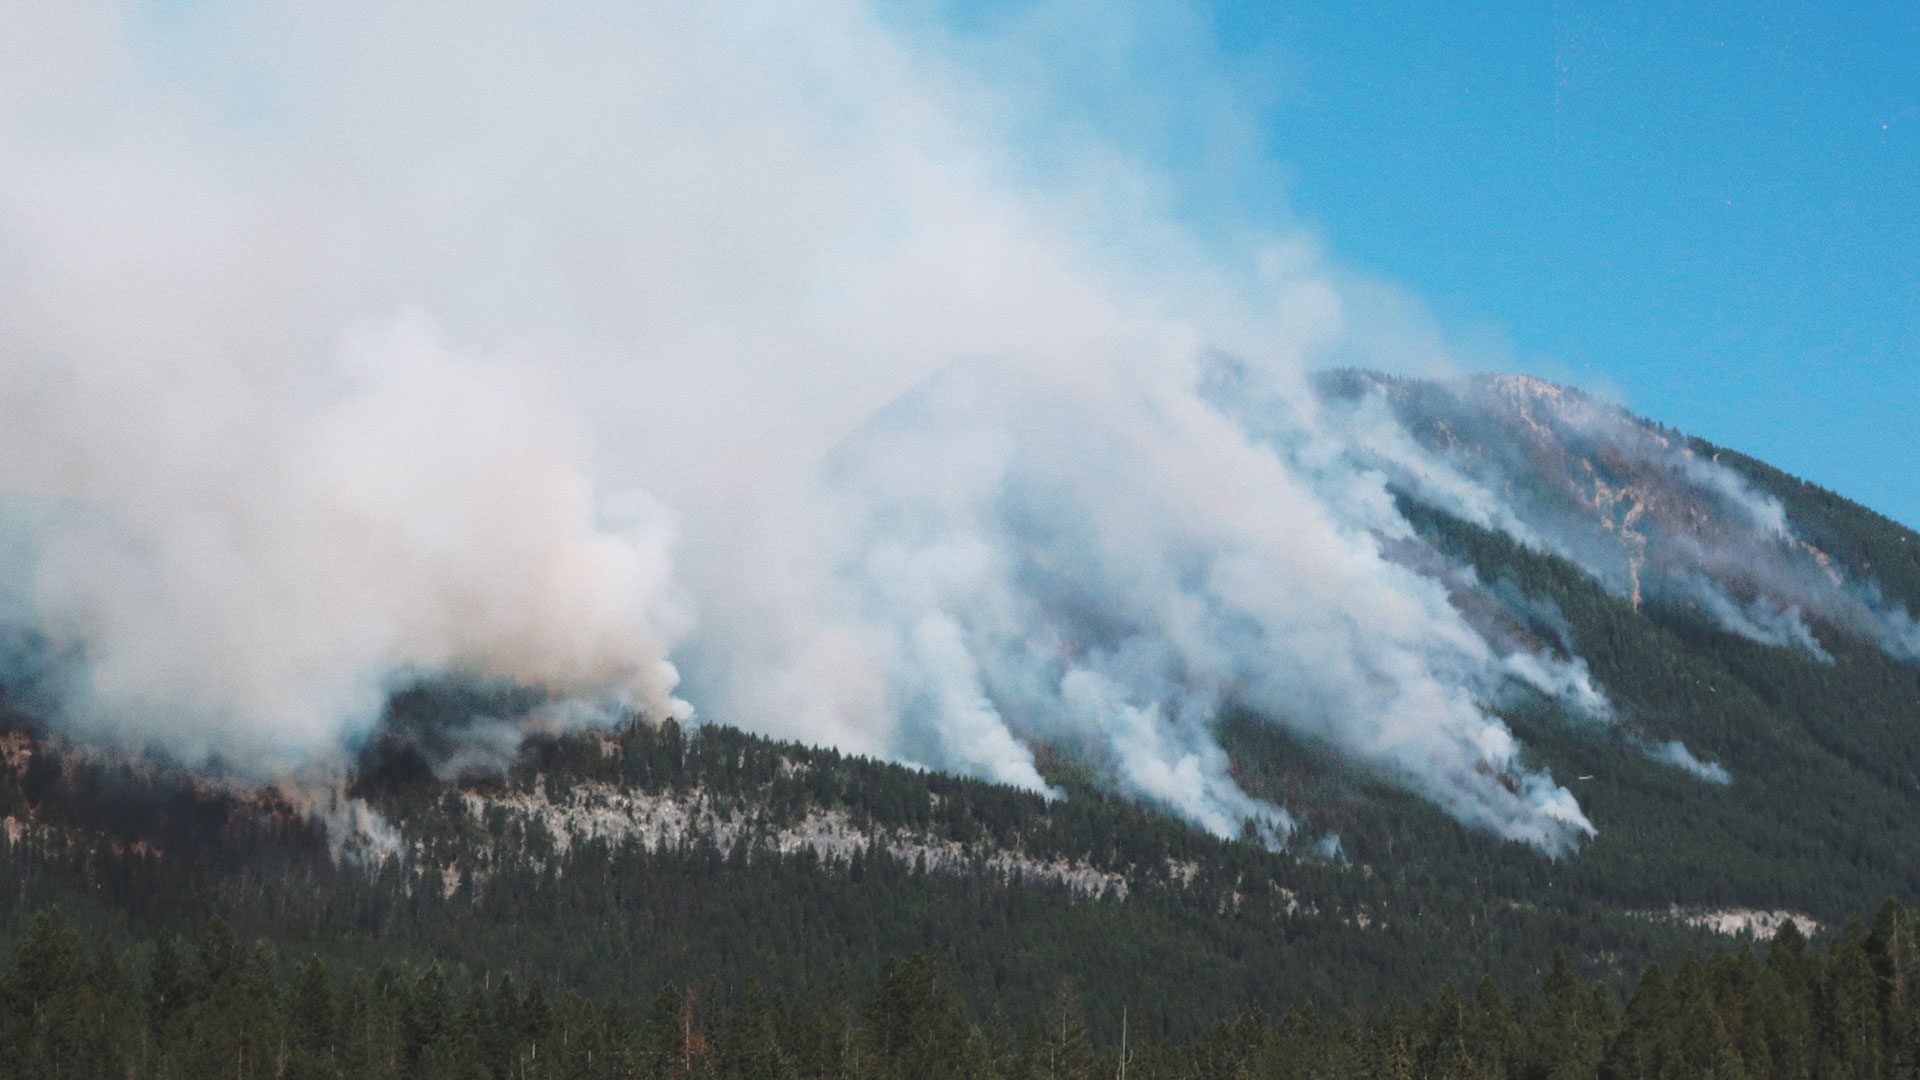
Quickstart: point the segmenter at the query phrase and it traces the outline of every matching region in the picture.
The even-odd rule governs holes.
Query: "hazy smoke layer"
[[[1221,708],[1238,705],[1357,754],[1472,824],[1555,851],[1592,829],[1568,791],[1521,761],[1493,705],[1523,687],[1608,716],[1582,665],[1500,636],[1463,615],[1388,497],[1386,475],[1410,477],[1469,517],[1539,539],[1465,470],[1377,415],[1323,408],[1302,374],[1326,350],[1388,366],[1433,349],[1405,299],[1329,268],[1301,236],[1212,241],[1166,212],[1168,184],[1007,64],[993,82],[953,57],[1015,53],[1067,25],[1047,13],[965,48],[931,28],[888,27],[864,3],[580,6],[508,1],[432,11],[381,4],[202,3],[136,10],[30,1],[8,6],[0,67],[0,490],[40,509],[15,543],[11,614],[81,657],[65,716],[129,740],[277,765],[323,754],[366,728],[397,683],[442,672],[524,681],[658,711],[688,699],[728,722],[1041,788],[1040,747],[1076,755],[1121,787],[1223,833],[1250,821],[1280,836],[1289,818],[1241,790],[1211,729]],[[1073,22],[1124,68],[1144,50],[1181,84],[1173,120],[1229,147],[1246,127],[1226,82],[1190,57],[1196,23],[1155,6]],[[1756,625],[1792,628],[1791,606],[1741,604]]]
[[[338,391],[301,404],[275,399],[245,385],[185,388],[163,382],[130,399],[110,388],[41,398],[10,420],[0,441],[7,488],[58,492],[68,511],[42,515],[25,567],[38,627],[56,643],[77,645],[85,668],[65,711],[69,721],[165,742],[195,757],[214,752],[246,762],[286,766],[330,750],[375,721],[393,681],[420,672],[472,672],[609,695],[656,714],[672,708],[676,674],[663,656],[684,625],[669,587],[669,530],[650,506],[598,506],[565,412],[511,365],[467,362],[442,350],[421,329],[404,327],[351,346],[343,358]],[[15,358],[8,373],[32,372],[37,365]]]
[[[1566,790],[1519,765],[1512,736],[1487,707],[1518,685],[1605,709],[1580,669],[1538,654],[1497,652],[1452,608],[1444,587],[1385,557],[1382,545],[1409,540],[1378,475],[1354,471],[1303,447],[1295,457],[1253,439],[1198,395],[1196,355],[1178,347],[1076,368],[970,363],[947,372],[879,415],[829,460],[835,569],[819,600],[840,622],[822,641],[862,653],[862,663],[799,661],[808,675],[787,684],[814,689],[825,670],[878,671],[844,707],[873,714],[895,729],[892,749],[918,760],[1042,788],[1031,747],[1044,743],[1107,772],[1118,785],[1225,834],[1251,819],[1284,833],[1285,814],[1248,798],[1233,779],[1211,729],[1223,705],[1237,704],[1371,761],[1472,823],[1555,850],[1591,828]],[[1322,437],[1303,425],[1301,443],[1316,446]]]
[[[1647,599],[1689,606],[1729,632],[1762,644],[1799,649],[1822,661],[1832,661],[1808,621],[1860,639],[1903,659],[1920,659],[1920,643],[1907,610],[1885,600],[1874,582],[1854,580],[1796,532],[1779,500],[1756,490],[1736,471],[1694,451],[1682,437],[1656,428],[1616,407],[1538,380],[1511,376],[1416,384],[1370,376],[1328,380],[1335,408],[1356,454],[1392,476],[1395,484],[1421,500],[1487,527],[1502,530],[1524,544],[1568,557],[1635,605]]]

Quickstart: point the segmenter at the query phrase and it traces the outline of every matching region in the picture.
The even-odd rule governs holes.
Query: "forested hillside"
[[[98,934],[184,933],[218,913],[242,936],[363,966],[434,959],[463,971],[509,971],[604,1000],[706,979],[794,994],[836,973],[870,987],[887,958],[935,947],[952,955],[958,988],[979,1007],[1038,1009],[1060,977],[1079,979],[1102,1037],[1130,1002],[1137,1030],[1187,1034],[1250,1002],[1272,1010],[1313,1002],[1337,1006],[1429,992],[1464,969],[1489,972],[1509,987],[1525,986],[1559,947],[1596,975],[1622,979],[1647,959],[1671,955],[1710,936],[1656,913],[1628,912],[1552,888],[1521,902],[1526,876],[1510,881],[1435,874],[1428,865],[1364,867],[1221,840],[1131,803],[1084,790],[1055,803],[1012,789],[860,760],[708,727],[689,734],[669,725],[538,744],[511,775],[458,788],[393,766],[362,789],[406,841],[400,849],[332,851],[323,832],[270,792],[243,797],[183,773],[79,758],[10,772],[0,797],[27,825],[7,834],[9,889],[0,917],[15,928],[55,903]],[[610,790],[686,804],[697,795],[743,821],[726,847],[704,831],[661,845],[635,833],[612,839],[567,832],[564,819],[524,809],[608,799]],[[824,809],[906,851],[871,842],[842,858],[777,847],[778,834]],[[1424,839],[1466,853],[1482,839],[1437,816]],[[1046,868],[1079,865],[1123,886],[1092,895]],[[991,854],[1019,851],[1023,868],[995,868]],[[1511,846],[1514,865],[1526,865],[1531,849]]]
[[[615,997],[601,1002],[502,973],[392,963],[341,971],[315,955],[295,962],[211,919],[187,940],[163,934],[133,945],[90,944],[60,911],[41,913],[11,941],[0,977],[0,1077],[396,1077],[977,1078],[1088,1080],[1095,1077],[1398,1078],[1733,1078],[1797,1080],[1910,1076],[1920,1065],[1920,1001],[1913,978],[1920,959],[1912,913],[1888,901],[1870,929],[1853,920],[1825,951],[1813,951],[1790,923],[1760,956],[1750,944],[1645,969],[1625,995],[1609,984],[1588,984],[1559,956],[1530,991],[1511,998],[1485,978],[1469,993],[1453,980],[1418,1005],[1391,999],[1351,1010],[1241,1008],[1193,1033],[1170,1039],[1125,1023],[1115,1037],[1096,1039],[1079,985],[1062,978],[1042,1000],[968,1005],[947,950],[936,948],[887,959],[869,988],[857,994],[844,970],[787,995],[702,981],[666,986],[648,1000]]]
[[[1606,711],[1519,688],[1499,701],[1525,766],[1566,783],[1594,830],[1560,852],[1467,825],[1397,773],[1233,700],[1212,724],[1239,789],[1290,814],[1290,830],[1222,838],[1115,784],[1110,769],[1066,739],[1036,743],[1035,763],[1061,797],[749,735],[715,717],[553,730],[501,745],[502,718],[538,709],[544,695],[524,685],[434,680],[392,696],[384,721],[345,770],[277,781],[75,738],[23,695],[5,709],[0,741],[0,927],[15,942],[5,991],[16,1075],[95,1075],[104,1061],[153,1075],[766,1075],[892,1075],[934,1059],[973,1075],[1111,1075],[1125,1028],[1129,1075],[1771,1076],[1900,1074],[1914,1051],[1910,924],[1892,908],[1870,930],[1834,928],[1884,897],[1920,897],[1920,664],[1898,651],[1896,609],[1920,605],[1920,538],[1894,523],[1751,460],[1648,425],[1630,430],[1534,423],[1547,391],[1498,383],[1490,397],[1389,381],[1406,430],[1498,479],[1525,520],[1483,520],[1407,476],[1391,484],[1409,533],[1388,546],[1445,588],[1479,632],[1592,676]],[[1743,569],[1701,561],[1702,536],[1739,547],[1755,497],[1701,509],[1686,469],[1716,460],[1783,508],[1791,539],[1761,537]],[[1709,930],[1769,932],[1788,916],[1800,924],[1770,950]],[[1331,378],[1335,399],[1377,376]],[[84,1041],[70,1015],[113,1035]]]

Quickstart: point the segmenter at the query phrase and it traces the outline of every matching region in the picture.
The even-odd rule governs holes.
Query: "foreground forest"
[[[1529,986],[1560,947],[1588,977],[1625,981],[1642,964],[1703,946],[1713,935],[1680,922],[1549,889],[1529,897],[1538,857],[1519,845],[1501,847],[1438,815],[1410,820],[1402,836],[1460,853],[1460,874],[1445,880],[1422,867],[1365,869],[1216,838],[1130,802],[1085,791],[1051,804],[1032,793],[779,743],[714,726],[686,732],[672,724],[536,744],[508,775],[451,786],[403,754],[365,770],[360,788],[411,840],[403,852],[333,851],[323,827],[271,793],[238,791],[145,764],[62,754],[43,744],[22,769],[0,771],[0,809],[35,826],[0,836],[0,932],[22,933],[39,912],[58,905],[92,937],[133,943],[223,918],[241,939],[272,941],[281,957],[318,954],[339,968],[432,964],[579,991],[595,1002],[648,997],[662,985],[711,982],[792,997],[844,973],[856,993],[876,985],[888,959],[934,948],[952,957],[955,984],[976,1011],[1039,1012],[1063,977],[1079,983],[1097,1036],[1117,1039],[1122,1008],[1131,1008],[1133,1031],[1183,1037],[1250,1003],[1272,1011],[1315,1002],[1338,1006],[1429,995],[1464,971],[1489,973],[1509,991]],[[749,825],[725,845],[706,834],[651,846],[643,836],[570,838],[555,821],[517,810],[527,801],[636,795],[686,806],[694,794],[742,813]],[[841,815],[873,840],[843,860],[776,848],[775,831],[825,813]],[[998,871],[984,858],[1015,851],[1032,867],[1083,866],[1126,882],[1125,894],[1087,895],[1052,877]],[[943,867],[883,850],[903,836],[928,846],[964,843],[967,859]],[[1520,872],[1471,880],[1476,849]]]
[[[270,785],[210,763],[75,738],[29,679],[0,694],[0,961],[8,964],[0,1066],[15,1076],[596,1075],[1116,1075],[1147,1076],[1910,1076],[1915,1068],[1911,921],[1892,906],[1868,930],[1845,922],[1884,896],[1920,897],[1919,665],[1848,625],[1814,619],[1799,645],[1755,641],[1675,591],[1624,594],[1602,574],[1397,490],[1411,545],[1479,619],[1548,656],[1581,659],[1615,708],[1603,719],[1526,692],[1503,697],[1498,713],[1536,767],[1569,784],[1597,831],[1557,854],[1462,823],[1392,773],[1231,701],[1213,725],[1239,786],[1291,814],[1289,834],[1219,837],[1124,793],[1104,760],[1067,741],[1036,744],[1036,764],[1063,798],[744,733],[714,718],[538,732],[500,745],[501,723],[541,704],[527,687],[439,680],[396,692],[376,732],[334,773]],[[1693,442],[1783,504],[1814,556],[1848,568],[1909,610],[1920,607],[1920,535],[1750,459]],[[1668,507],[1667,541],[1640,517],[1638,539],[1684,552],[1700,527],[1669,475],[1590,456],[1620,507]],[[1715,932],[1790,916],[1800,925],[1758,953]],[[1433,436],[1462,440],[1472,417],[1436,411]],[[0,640],[8,655],[35,656],[31,641]]]
[[[264,943],[239,942],[224,920],[209,920],[190,943],[165,934],[130,946],[90,945],[58,910],[42,913],[12,942],[0,984],[0,1077],[463,1078],[1028,1078],[1161,1077],[1719,1078],[1897,1077],[1920,1069],[1920,956],[1913,914],[1889,900],[1870,929],[1854,920],[1822,951],[1812,950],[1791,923],[1759,957],[1750,943],[1644,970],[1625,999],[1606,984],[1586,984],[1558,957],[1534,991],[1511,1001],[1487,978],[1469,994],[1453,981],[1417,1006],[1396,1001],[1337,1013],[1306,1007],[1274,1015],[1254,1007],[1226,1016],[1191,1037],[1165,1041],[1123,1030],[1120,1041],[1095,1042],[1076,985],[1062,980],[1044,1008],[972,1010],[957,988],[950,956],[936,949],[889,959],[871,991],[855,996],[845,975],[790,996],[700,983],[662,988],[651,1000],[594,1001],[486,972],[450,972],[438,966],[331,969],[318,958],[281,959]]]

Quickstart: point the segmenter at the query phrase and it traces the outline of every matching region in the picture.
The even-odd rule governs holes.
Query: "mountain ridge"
[[[1662,505],[1632,520],[1647,536],[1639,597],[1616,524],[1633,510],[1574,500],[1580,529],[1531,546],[1437,485],[1447,476],[1395,477],[1391,443],[1373,444],[1409,531],[1393,549],[1514,645],[1586,672],[1609,705],[1605,714],[1543,689],[1518,691],[1499,706],[1525,763],[1572,787],[1596,831],[1559,856],[1466,825],[1387,767],[1348,754],[1339,743],[1230,705],[1214,725],[1238,786],[1295,816],[1290,834],[1261,843],[1215,836],[1123,791],[1064,743],[1035,754],[1055,796],[753,736],[710,720],[693,729],[646,719],[608,731],[551,729],[502,748],[499,723],[540,706],[537,690],[433,683],[397,695],[345,780],[279,790],[57,735],[16,705],[0,770],[4,856],[20,886],[0,912],[8,926],[55,902],[113,934],[186,926],[213,910],[276,947],[357,956],[429,956],[478,969],[521,955],[520,968],[597,996],[640,994],[693,975],[800,989],[837,956],[869,980],[883,957],[935,941],[957,959],[963,988],[977,1002],[1045,972],[1075,974],[1096,1004],[1170,993],[1161,972],[1186,972],[1216,985],[1142,1019],[1161,1032],[1187,1031],[1239,1003],[1361,1002],[1432,991],[1450,972],[1483,971],[1519,987],[1560,948],[1588,975],[1613,979],[1735,928],[1768,929],[1784,915],[1825,932],[1882,895],[1920,896],[1920,762],[1906,719],[1920,714],[1920,669],[1882,649],[1864,597],[1848,594],[1804,618],[1813,645],[1728,621],[1685,577],[1706,568],[1675,523],[1729,536],[1737,525],[1781,548],[1781,566],[1835,582],[1815,556],[1764,530],[1763,496],[1850,581],[1871,574],[1891,597],[1906,597],[1912,533],[1753,460],[1672,433],[1594,465],[1593,483],[1621,491],[1614,469],[1660,489],[1628,493]],[[1496,444],[1515,437],[1438,384],[1409,381],[1402,431],[1431,438],[1444,418],[1455,452],[1508,471],[1486,490],[1517,490],[1539,459]],[[1697,509],[1674,508],[1700,477],[1647,448],[1685,451],[1737,471],[1747,487],[1712,486]],[[1725,597],[1748,612],[1812,586],[1728,577]],[[1559,523],[1568,501],[1543,483],[1520,528]],[[1117,933],[1155,959],[1117,969],[1106,942]],[[1322,379],[1336,408],[1361,375],[1339,371]],[[1492,383],[1537,401],[1546,383]],[[1586,478],[1574,455],[1545,459]]]

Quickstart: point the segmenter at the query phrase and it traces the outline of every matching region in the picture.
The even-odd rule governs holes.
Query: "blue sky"
[[[1463,353],[1469,366],[1516,366],[1598,390],[1649,416],[1766,460],[1920,526],[1920,4],[1587,3],[1468,5],[1423,0],[1345,4],[1220,0],[1196,10],[1150,3],[1103,21],[1101,4],[898,0],[896,7],[941,10],[947,26],[992,42],[1014,24],[1026,47],[1004,72],[1069,103],[1098,131],[1155,160],[1188,214],[1215,228],[1305,223],[1340,262],[1400,283],[1431,306],[1452,338],[1501,345]]]
[[[1405,283],[1432,304],[1446,323],[1500,326],[1526,366],[1611,391],[1637,411],[1759,457],[1920,526],[1920,5],[1584,4],[1477,6],[1435,3],[1328,5],[1225,2],[1214,23],[1223,46],[1279,73],[1261,116],[1261,138],[1296,213],[1322,230],[1336,255]]]

